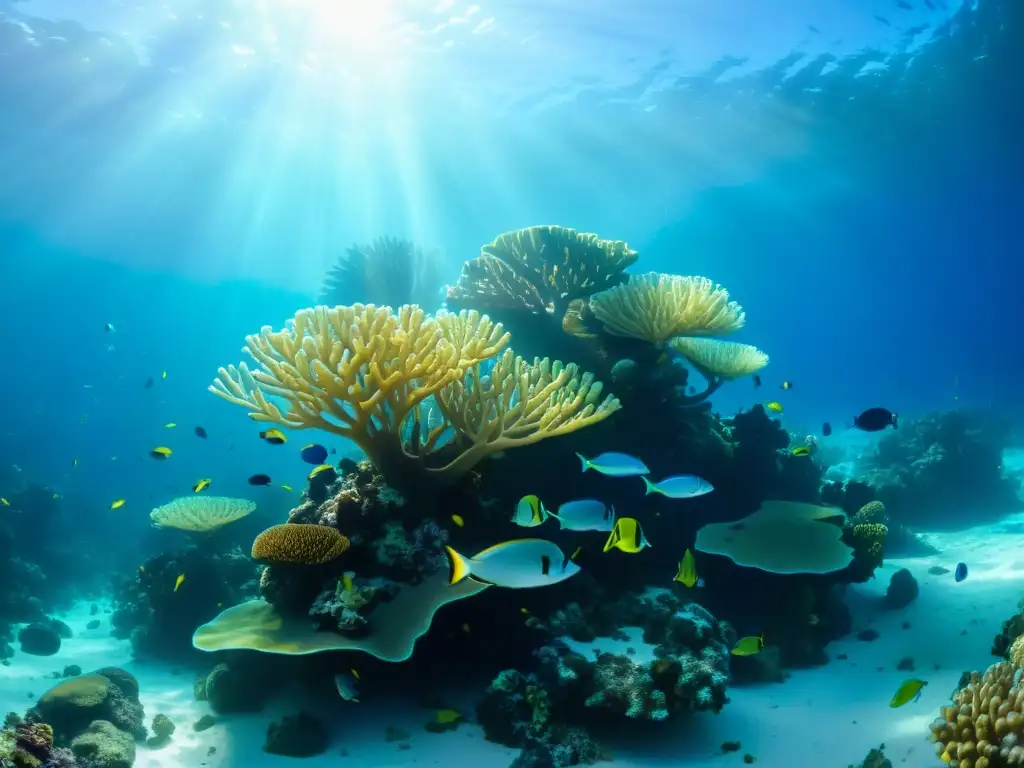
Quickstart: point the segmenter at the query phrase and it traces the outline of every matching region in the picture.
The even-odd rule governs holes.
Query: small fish
[[[293,491],[293,487],[289,485],[285,484],[282,484],[281,488],[289,492]]]
[[[121,498],[112,502],[109,508],[113,511],[122,507],[126,504],[126,499]]]
[[[303,447],[300,451],[300,456],[304,462],[314,465],[321,465],[325,463],[328,455],[327,449],[323,446],[315,443],[311,443]]]
[[[449,584],[456,584],[468,577],[477,582],[510,588],[532,588],[554,584],[565,580],[580,572],[581,568],[564,555],[556,544],[542,539],[514,539],[488,547],[470,558],[463,556],[449,546],[444,547],[449,563]]]
[[[522,527],[535,527],[540,525],[546,521],[550,515],[539,498],[535,495],[525,495],[518,503],[512,515],[511,522]]]
[[[638,521],[633,518],[619,518],[615,523],[610,535],[604,546],[603,551],[608,552],[611,548],[616,548],[626,553],[637,553],[650,545],[643,533]]]
[[[520,609],[520,613],[524,615],[530,615],[530,611],[527,608],[523,607],[521,608]]]
[[[334,678],[335,682],[336,690],[343,700],[359,703],[359,693],[358,678],[351,673],[346,673],[336,674]]]
[[[755,389],[760,388],[762,383],[760,376],[755,374],[752,377]]]
[[[169,429],[174,428],[178,425],[177,424],[173,422],[168,422],[170,423],[164,424],[165,428]]]
[[[106,323],[104,327],[105,332],[110,333],[112,333],[116,331],[115,326],[111,323]]]
[[[697,475],[676,475],[664,479],[656,483],[652,483],[647,477],[643,477],[646,489],[645,494],[660,494],[673,499],[692,498],[710,493],[715,488],[708,482]]]
[[[153,386],[155,382],[153,378],[152,377],[148,377],[145,382],[144,385],[144,389],[151,389]]]
[[[964,581],[968,575],[968,566],[963,562],[959,562],[956,566],[954,574],[954,580],[958,583]]]
[[[580,459],[583,471],[593,469],[602,474],[613,477],[623,477],[649,474],[649,470],[642,460],[623,453],[605,452],[593,459],[588,459],[577,452],[576,456]]]
[[[61,498],[59,494],[57,493],[52,493],[51,498],[54,500],[58,500]]]
[[[811,451],[808,446],[798,446],[791,450],[791,455],[795,457],[806,457],[810,456]]]
[[[0,497],[0,503],[4,506],[10,506],[10,503],[6,498]]]
[[[361,676],[355,668],[350,668],[350,672],[356,680],[361,680]]]
[[[141,574],[145,574],[146,572],[145,566],[144,564],[139,566],[139,573]]]
[[[913,10],[913,6],[903,0],[897,0],[896,7],[905,10]]]
[[[782,405],[777,401],[772,400],[766,403],[764,407],[768,410],[777,413],[782,413],[784,409]]]
[[[166,379],[168,375],[166,370],[163,370],[161,374],[161,379]]]
[[[744,656],[749,656],[758,653],[764,646],[763,634],[760,636],[749,636],[739,639],[731,651],[731,655]]]
[[[322,464],[312,470],[307,477],[307,480],[311,480],[321,475],[324,475],[324,479],[328,479],[329,482],[333,482],[337,477],[337,473],[335,467],[329,464]]]
[[[196,426],[194,429],[194,433],[200,438],[207,439],[207,433],[203,426]]]
[[[808,615],[808,624],[811,626],[816,626],[820,623],[820,619],[817,615],[812,613]]]
[[[864,431],[871,432],[882,431],[891,425],[894,429],[898,428],[898,416],[887,409],[875,407],[867,410],[855,417],[854,422],[855,427]]]
[[[435,722],[442,725],[454,723],[462,719],[462,714],[456,710],[448,708],[444,709],[440,709],[435,711]]]
[[[179,574],[175,581],[174,590],[173,590],[175,594],[178,591],[181,585],[185,582],[186,578],[184,574]]]
[[[266,486],[271,484],[272,480],[267,474],[254,474],[248,478],[248,484],[256,486]]]
[[[699,587],[704,587],[703,579],[698,577],[695,558],[691,550],[687,548],[682,559],[679,564],[678,571],[673,581],[681,583],[688,588]]]
[[[582,550],[582,545],[578,545],[569,559],[575,561],[581,552]]]
[[[464,527],[465,523],[463,517],[457,514],[452,514],[451,519],[454,524],[459,527]]]
[[[788,381],[783,381],[780,386],[781,389],[786,391],[791,390],[793,386],[792,382]]]
[[[151,457],[155,459],[162,460],[167,458],[172,455],[172,450],[164,446],[158,446],[150,452]]]
[[[924,687],[929,683],[919,679],[911,678],[901,684],[894,695],[890,703],[890,708],[898,708],[910,702],[919,700]]]
[[[464,633],[469,634],[471,630],[470,626],[468,623],[464,623],[461,625],[461,629]]]
[[[829,422],[825,422],[822,426],[821,432],[824,437],[829,437],[832,433],[832,428]]]
[[[892,25],[890,21],[883,17],[878,15],[874,15],[873,18],[877,21],[887,26],[891,27]]]
[[[594,531],[609,532],[613,529],[615,521],[615,508],[601,501],[593,499],[586,499],[569,502],[560,506],[557,515],[551,515],[559,520],[561,530],[582,531]]]
[[[933,566],[928,569],[928,573],[932,575],[944,575],[950,573],[950,569],[946,568],[942,566]]]
[[[72,466],[74,467],[78,465],[79,461],[78,458],[74,458],[72,462]]]
[[[259,437],[272,445],[278,445],[285,444],[287,441],[286,437],[279,429],[270,429],[268,430],[259,432]]]
[[[346,571],[342,576],[342,584],[345,592],[352,592],[354,588],[354,583],[355,571]]]
[[[210,486],[213,480],[209,478],[203,478],[198,481],[193,487],[193,493],[199,493]]]

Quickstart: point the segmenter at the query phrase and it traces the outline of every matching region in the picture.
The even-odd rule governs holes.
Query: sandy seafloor
[[[730,701],[719,715],[704,714],[657,729],[645,728],[641,737],[608,743],[620,768],[740,766],[748,752],[762,768],[841,768],[860,763],[869,749],[883,742],[895,767],[934,768],[941,766],[927,737],[927,727],[951,693],[964,669],[983,669],[996,660],[989,654],[992,640],[1024,594],[1024,515],[989,527],[925,536],[942,554],[887,562],[872,582],[851,588],[846,599],[854,612],[854,633],[828,647],[833,660],[823,668],[796,672],[784,683],[730,689]],[[76,663],[86,672],[104,665],[124,666],[139,678],[148,721],[161,711],[179,725],[170,745],[158,751],[139,746],[137,768],[274,768],[299,765],[334,765],[346,768],[397,768],[401,766],[509,766],[516,752],[484,741],[480,728],[469,723],[450,733],[432,734],[422,730],[428,716],[409,702],[365,696],[363,703],[317,702],[313,710],[333,724],[335,737],[327,754],[304,760],[271,756],[261,752],[268,721],[301,708],[300,695],[273,703],[258,715],[218,716],[218,726],[197,734],[190,725],[209,709],[192,698],[193,670],[132,662],[128,642],[111,639],[106,619],[98,630],[87,630],[89,604],[82,604],[62,617],[76,632],[55,657],[37,658],[18,653],[9,667],[0,667],[0,712],[23,710],[54,682],[50,673]],[[879,602],[893,571],[907,566],[920,582],[920,597],[907,608],[896,612],[882,610]],[[914,674],[929,682],[920,700],[897,710],[887,706],[899,683]],[[970,564],[970,578],[957,585],[951,575],[928,575],[931,565],[953,568],[960,559]],[[387,725],[409,732],[409,750],[384,740]],[[881,638],[871,643],[856,640],[856,632],[868,628],[876,629]],[[916,673],[896,671],[897,662],[909,655],[916,661]],[[725,741],[741,741],[741,751],[723,755],[719,747]]]

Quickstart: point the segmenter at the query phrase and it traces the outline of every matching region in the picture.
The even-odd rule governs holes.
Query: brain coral
[[[253,559],[273,563],[291,563],[314,565],[326,563],[342,555],[350,546],[349,539],[333,528],[314,524],[303,524],[287,523],[271,527],[257,536],[253,544],[251,554]]]
[[[1024,746],[1019,741],[1024,727],[1024,690],[1020,685],[1021,672],[1010,663],[1002,662],[989,667],[982,677],[975,671],[966,686],[954,694],[952,706],[941,707],[941,716],[931,724],[931,739],[936,745],[936,755],[952,768],[1001,768],[1005,766],[1024,764]]]

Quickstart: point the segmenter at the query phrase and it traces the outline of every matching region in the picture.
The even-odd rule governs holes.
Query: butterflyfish
[[[890,708],[898,708],[912,701],[917,701],[920,697],[924,687],[929,683],[919,679],[911,678],[902,683],[894,695],[890,703]]]
[[[314,466],[324,464],[328,455],[327,449],[323,446],[315,443],[311,443],[300,449],[300,456],[303,461]]]
[[[336,689],[343,700],[359,703],[359,693],[358,678],[351,672],[334,675]]]
[[[184,574],[180,574],[176,579],[173,591],[176,593],[182,584],[185,582],[186,578]]]
[[[580,572],[580,567],[564,555],[556,544],[542,539],[514,539],[491,546],[468,558],[460,554],[449,546],[445,547],[449,565],[449,584],[455,584],[467,578],[481,583],[510,588],[530,588],[546,586],[564,581]]]
[[[111,503],[110,508],[111,510],[115,510],[120,508],[124,506],[127,500],[120,498]]]
[[[645,537],[638,521],[633,518],[620,518],[616,521],[602,551],[607,552],[614,548],[627,553],[638,553],[646,547],[651,546]]]
[[[777,401],[768,401],[764,407],[768,410],[777,413],[782,413],[784,409],[782,405]]]
[[[607,452],[589,460],[577,452],[576,456],[581,460],[582,471],[593,469],[602,474],[614,477],[622,477],[644,475],[649,473],[648,467],[639,459],[626,454],[613,452]]]
[[[198,493],[209,487],[212,483],[212,479],[208,478],[203,478],[198,481],[193,487],[193,492]]]
[[[584,499],[569,502],[560,506],[556,516],[560,523],[560,530],[583,531],[594,531],[609,532],[613,529],[616,515],[614,507],[598,500],[592,499]]]
[[[540,525],[547,520],[550,514],[541,501],[536,495],[525,495],[518,503],[514,511],[511,519],[513,523],[522,527],[535,527]]]
[[[744,656],[748,656],[756,654],[764,647],[763,633],[761,636],[747,636],[739,639],[731,651],[731,655]]]
[[[259,432],[259,437],[272,445],[280,445],[286,443],[287,439],[283,432],[277,429],[270,429],[268,430]]]
[[[168,458],[172,453],[171,449],[164,446],[158,446],[150,452],[151,457],[162,460]]]
[[[698,578],[695,558],[691,550],[687,548],[682,559],[679,564],[678,572],[673,581],[679,582],[688,588],[704,586],[703,579]]]
[[[646,477],[642,478],[645,484],[646,494],[660,494],[673,499],[691,498],[707,494],[714,490],[713,485],[699,476],[685,474],[668,477],[654,484]]]

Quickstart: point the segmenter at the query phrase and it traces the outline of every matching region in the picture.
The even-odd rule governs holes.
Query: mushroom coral
[[[319,307],[299,311],[290,325],[278,333],[265,326],[260,334],[247,336],[247,350],[261,368],[252,371],[244,364],[221,369],[209,391],[248,410],[251,419],[296,429],[319,428],[351,439],[379,469],[389,483],[406,491],[449,486],[489,454],[570,432],[604,419],[620,407],[618,400],[609,395],[602,398],[602,385],[573,365],[536,359],[531,364],[507,351],[491,364],[510,341],[501,325],[474,311],[428,315],[415,306],[392,308],[357,304],[351,307]],[[278,398],[288,404],[283,412],[271,398]]]
[[[306,617],[291,617],[280,615],[271,604],[261,600],[250,601],[225,610],[211,621],[199,627],[193,635],[193,646],[199,650],[210,652],[224,650],[243,649],[283,655],[308,655],[327,651],[361,650],[387,662],[401,662],[411,658],[416,640],[427,632],[437,611],[446,604],[478,594],[489,586],[467,579],[450,587],[446,572],[438,571],[416,585],[403,584],[394,598],[379,605],[369,615],[368,634],[355,637],[318,630]]]
[[[154,527],[174,529],[192,533],[210,533],[247,516],[255,510],[257,504],[249,500],[214,496],[193,496],[191,497],[180,497],[151,511],[150,517]]]
[[[669,346],[687,360],[707,381],[707,386],[703,392],[689,397],[687,402],[701,402],[715,392],[724,382],[755,374],[768,364],[768,355],[752,345],[707,338],[687,337],[677,337],[669,340]]]

